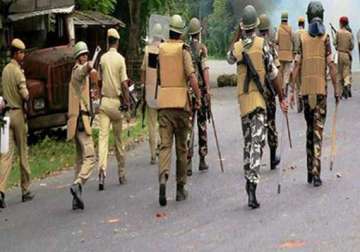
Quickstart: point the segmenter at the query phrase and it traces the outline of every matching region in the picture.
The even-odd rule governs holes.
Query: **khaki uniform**
[[[171,164],[171,156],[173,140],[175,135],[176,153],[176,180],[178,185],[185,185],[187,176],[186,174],[187,166],[187,144],[186,146],[187,135],[190,128],[190,112],[189,101],[187,93],[187,80],[190,75],[195,72],[193,66],[190,52],[184,48],[184,43],[180,40],[171,40],[161,44],[159,48],[159,56],[160,70],[161,86],[159,90],[158,100],[159,104],[159,130],[161,141],[160,145],[159,166],[159,182],[164,184],[167,180],[169,175]]]
[[[293,47],[295,51],[295,48],[299,48],[300,45],[297,44],[300,42],[301,36],[305,33],[306,33],[305,29],[300,29],[295,33],[294,38],[294,47]],[[298,97],[301,96],[300,90],[301,82],[301,75],[299,75],[296,81],[296,89]]]
[[[306,32],[299,39],[298,43],[299,47],[295,49],[296,55],[295,60],[301,64],[301,88],[300,90],[303,97],[305,118],[307,125],[306,149],[307,151],[307,167],[308,173],[316,176],[320,176],[321,170],[321,151],[323,135],[323,131],[325,124],[327,108],[326,100],[327,96],[326,71],[327,67],[332,61],[330,38],[327,34],[317,37],[312,37]]]
[[[115,142],[115,153],[118,164],[118,176],[122,177],[126,176],[125,165],[125,154],[122,141],[122,123],[124,115],[120,110],[121,83],[129,79],[126,72],[126,66],[124,57],[114,48],[110,48],[109,51],[102,56],[100,62],[102,77],[102,85],[101,96],[102,94],[99,117],[100,124],[99,145],[98,152],[99,150],[99,170],[103,172],[106,175],[108,152],[108,146],[110,127],[112,125]]]
[[[146,75],[145,80],[145,92],[146,96],[145,99],[147,104],[146,108],[147,124],[149,135],[149,143],[151,159],[155,161],[157,149],[159,143],[158,122],[158,106],[157,102],[155,98],[157,79],[157,70],[153,66],[149,66],[149,54],[152,53],[158,55],[160,42],[156,41],[150,45],[145,48],[145,52],[141,70],[145,71]]]
[[[82,65],[76,64],[73,69],[71,79],[69,86],[68,116],[67,129],[67,139],[70,140],[74,139],[76,146],[76,160],[74,184],[85,184],[85,183],[91,175],[96,162],[92,133],[90,122],[90,109],[89,87],[88,68],[87,64]]]
[[[260,170],[263,148],[265,146],[266,132],[266,103],[263,96],[257,88],[255,82],[251,80],[248,88],[248,92],[245,92],[244,87],[247,74],[247,66],[242,63],[243,57],[243,52],[246,51],[250,58],[260,78],[260,82],[264,83],[266,73],[272,81],[277,77],[278,71],[275,65],[270,51],[264,39],[253,34],[252,36],[243,41],[241,40],[234,44],[234,50],[228,54],[228,62],[231,64],[237,63],[237,73],[238,77],[237,82],[237,90],[238,100],[240,107],[240,112],[244,141],[244,150],[243,154],[245,178],[252,183],[258,184],[260,177]],[[251,39],[251,43],[246,42]],[[268,65],[264,64],[268,61]]]
[[[0,155],[0,192],[5,192],[7,180],[11,171],[13,159],[15,152],[15,147],[17,147],[20,158],[21,190],[23,194],[28,192],[30,184],[30,169],[28,161],[27,130],[26,116],[23,110],[23,104],[29,94],[26,84],[26,80],[22,69],[16,60],[11,60],[11,62],[5,66],[2,75],[2,80],[1,80],[4,99],[7,101],[7,105],[10,109],[8,115],[10,118],[10,130],[9,149],[8,153]]]
[[[278,46],[278,51],[280,63],[281,64],[280,69],[281,74],[283,82],[283,87],[284,89],[289,82],[290,80],[290,74],[292,70],[293,52],[293,40],[292,29],[290,25],[286,24],[280,24],[276,35],[276,39]]]
[[[351,51],[353,50],[354,46],[353,37],[351,33],[344,28],[337,30],[335,44],[336,49],[338,52],[338,58],[337,71],[338,75],[337,77],[339,90],[342,92],[343,87],[346,86],[351,85],[351,66],[352,62]]]

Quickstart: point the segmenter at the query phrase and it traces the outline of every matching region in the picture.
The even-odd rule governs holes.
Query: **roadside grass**
[[[48,176],[57,174],[57,172],[72,168],[75,162],[75,144],[71,141],[67,141],[64,139],[58,139],[46,137],[34,145],[29,146],[29,163],[31,171],[31,180],[44,178]],[[126,149],[140,138],[144,137],[147,133],[147,128],[142,128],[141,118],[139,117],[129,126],[130,132],[130,137],[128,134],[128,129],[123,129],[122,136],[125,149]],[[17,155],[15,155],[13,167],[7,185],[9,187],[17,186],[20,182],[20,174],[19,159]],[[96,152],[97,154],[97,149],[99,133],[99,129],[94,128],[93,131],[93,138]],[[113,134],[110,131],[109,140],[109,148],[112,149],[115,143]],[[127,126],[125,122],[123,126]]]

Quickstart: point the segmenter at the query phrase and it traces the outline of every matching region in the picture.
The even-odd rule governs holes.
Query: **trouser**
[[[244,154],[243,152],[244,166],[245,178],[251,182],[257,184],[261,178],[259,173],[261,165],[261,161],[263,152],[263,147],[265,146],[266,132],[265,121],[266,123],[266,112],[262,109],[258,109],[243,117],[242,118],[242,128],[244,140]]]
[[[147,123],[149,135],[149,142],[151,157],[151,159],[155,159],[156,157],[157,148],[159,139],[158,141],[159,136],[158,135],[158,113],[157,109],[152,108],[148,106],[147,107]]]
[[[114,139],[115,141],[115,153],[118,164],[118,176],[122,177],[126,176],[125,163],[125,153],[123,149],[122,138],[122,120],[123,116],[119,109],[120,103],[119,99],[102,98],[102,103],[100,107],[99,120],[100,129],[99,136],[99,143],[98,147],[99,155],[99,170],[106,176],[107,163],[108,155],[108,144],[109,140],[110,126],[112,125]]]
[[[327,107],[325,95],[303,96],[304,102],[304,110],[305,118],[307,126],[307,139],[306,143],[307,157],[307,167],[308,173],[315,175],[320,176],[321,170],[321,152],[323,135],[323,131],[326,118]]]
[[[185,185],[187,176],[186,174],[187,168],[187,144],[186,144],[188,132],[191,124],[190,119],[190,113],[182,109],[160,109],[159,112],[159,130],[161,142],[160,144],[159,163],[159,183],[166,183],[169,175],[171,164],[171,154],[174,136],[175,136],[176,158],[176,178],[177,184]]]
[[[267,103],[267,128],[268,140],[268,144],[271,149],[277,149],[278,145],[278,133],[276,127],[276,103],[275,96],[273,96]]]
[[[347,53],[339,52],[338,52],[338,58],[337,71],[337,75],[338,87],[342,94],[342,92],[344,87],[347,86],[351,85],[351,61],[349,56]]]
[[[198,152],[200,157],[204,157],[208,154],[207,137],[207,108],[206,108],[204,99],[202,98],[202,104],[199,110],[195,110],[195,109],[192,110],[191,131],[189,131],[189,134],[187,142],[188,150],[188,160],[191,160],[193,156],[194,152],[194,137],[195,129],[194,131],[195,122],[195,118],[196,118],[198,130],[198,142],[199,148]]]
[[[11,172],[15,150],[16,147],[20,157],[20,161],[21,189],[23,194],[28,192],[30,184],[30,169],[28,161],[27,131],[27,124],[25,120],[25,115],[21,109],[17,109],[15,110],[10,110],[9,113],[10,120],[9,151],[5,154],[1,154],[0,159],[0,192],[5,192],[8,178]]]
[[[84,185],[88,179],[91,175],[96,162],[94,147],[92,136],[87,134],[85,131],[81,131],[77,130],[75,137],[76,155],[75,175],[74,180],[74,184],[79,184]]]
[[[292,62],[282,61],[280,61],[280,71],[283,83],[283,85],[282,85],[285,95],[287,95],[286,88],[287,90],[287,85],[288,85],[290,81],[290,77],[292,69]]]

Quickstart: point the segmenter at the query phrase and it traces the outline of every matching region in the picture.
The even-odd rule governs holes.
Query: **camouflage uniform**
[[[208,120],[207,112],[208,112],[206,96],[207,95],[207,91],[201,72],[208,68],[207,63],[207,48],[203,44],[193,41],[190,44],[192,55],[194,69],[195,69],[200,89],[201,89],[201,106],[197,112],[193,107],[192,112],[192,129],[189,133],[187,144],[188,148],[188,162],[190,162],[193,156],[194,152],[194,130],[195,118],[197,118],[198,134],[199,156],[204,157],[208,154],[207,137],[207,118]]]

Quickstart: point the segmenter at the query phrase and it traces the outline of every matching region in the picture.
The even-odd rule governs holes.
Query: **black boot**
[[[248,206],[253,209],[260,207],[260,205],[256,198],[256,190],[257,184],[253,183],[252,183],[248,180],[247,179],[246,185],[246,189],[248,192]]]
[[[185,186],[181,184],[177,184],[177,190],[176,197],[176,201],[181,201],[186,200],[186,199],[188,195],[188,193],[184,187]]]
[[[346,85],[343,89],[343,91],[342,96],[346,99],[348,99],[348,94],[347,87]]]
[[[199,169],[200,171],[204,171],[208,170],[209,166],[208,168],[208,165],[205,160],[205,157],[200,157]]]
[[[270,151],[270,166],[271,170],[272,170],[276,169],[280,162],[280,157],[276,154],[276,150],[275,148],[271,148]]]
[[[105,176],[103,171],[100,171],[99,176],[99,183],[98,187],[99,191],[101,191],[105,190]]]
[[[192,176],[192,159],[188,159],[187,166],[187,176]]]
[[[35,196],[35,194],[34,194],[30,191],[27,192],[22,195],[22,202],[25,202],[33,200],[33,199]]]
[[[298,113],[301,113],[303,110],[303,101],[302,97],[298,97]]]
[[[320,176],[316,175],[313,177],[313,183],[314,187],[318,187],[322,185],[322,179],[321,181]]]
[[[308,172],[307,176],[307,180],[308,184],[312,184],[313,180],[313,176],[314,177],[312,173]]]
[[[6,208],[5,198],[5,194],[2,192],[0,192],[0,208]]]
[[[348,95],[350,99],[352,96],[351,85],[349,85],[348,88]]]
[[[166,192],[166,184],[160,184],[159,193],[159,202],[160,206],[165,206],[167,205]]]
[[[84,209],[84,203],[81,197],[82,192],[82,188],[80,184],[73,184],[70,189],[70,191],[73,197],[73,204],[72,208],[75,210],[76,209]]]

